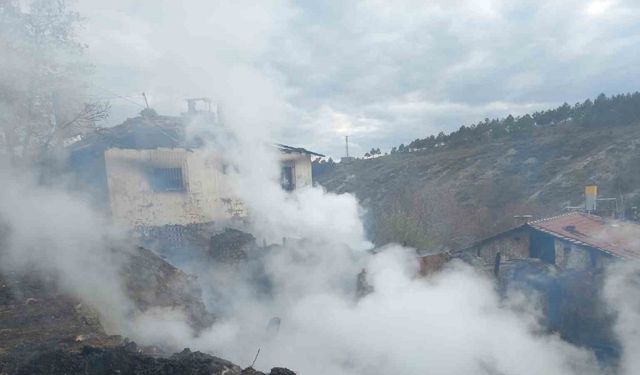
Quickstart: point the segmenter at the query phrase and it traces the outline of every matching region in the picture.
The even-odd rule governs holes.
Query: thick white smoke
[[[353,286],[357,261],[346,259],[347,249],[309,248],[292,250],[297,254],[311,258],[313,262],[289,259],[283,263],[278,263],[275,271],[280,275],[276,284],[277,294],[267,312],[282,318],[281,329],[275,337],[267,337],[265,330],[268,313],[257,319],[264,311],[246,303],[244,313],[229,317],[228,330],[237,333],[214,346],[216,352],[240,362],[249,363],[252,353],[249,348],[261,347],[261,353],[256,366],[263,368],[278,365],[286,365],[304,374],[376,374],[391,373],[414,374],[434,373],[453,374],[581,374],[596,373],[597,366],[591,354],[565,343],[558,337],[540,333],[533,317],[502,306],[490,280],[482,277],[466,266],[458,265],[431,280],[415,278],[416,269],[412,251],[398,247],[387,248],[384,253],[365,259],[369,279],[376,291],[359,300],[355,301]],[[205,335],[197,342],[205,347],[208,341],[216,342],[217,337]]]
[[[258,291],[249,271],[203,267],[198,274],[202,286],[221,290],[229,299],[206,301],[220,312],[220,320],[205,332],[194,333],[180,312],[156,309],[135,316],[124,324],[131,302],[126,298],[118,271],[119,259],[110,250],[113,236],[108,224],[77,197],[60,189],[45,188],[14,172],[1,172],[0,221],[9,234],[2,240],[2,269],[51,275],[58,280],[60,287],[99,309],[111,328],[144,344],[160,344],[197,349],[233,360],[241,365],[249,365],[259,347],[261,351],[255,366],[262,369],[284,365],[306,375],[325,374],[595,374],[600,372],[592,354],[563,342],[558,336],[544,333],[533,316],[502,302],[490,280],[466,266],[455,264],[440,274],[428,279],[416,278],[416,261],[412,250],[393,245],[376,256],[369,253],[361,219],[361,209],[353,196],[330,194],[315,186],[285,194],[278,184],[277,150],[272,146],[281,130],[279,125],[290,110],[282,83],[251,65],[225,61],[212,63],[217,73],[211,87],[223,100],[225,134],[214,133],[209,146],[237,168],[235,187],[251,213],[252,231],[258,236],[272,239],[293,238],[285,246],[271,250],[260,262],[272,284],[268,293]],[[618,310],[618,333],[624,346],[622,374],[633,375],[640,366],[634,356],[640,344],[634,327],[640,322],[639,306],[635,304],[638,286],[620,275],[613,277],[607,293],[613,308]],[[356,275],[364,268],[375,291],[360,299],[356,299]],[[275,317],[280,318],[280,330],[267,329],[268,322]]]
[[[213,127],[209,124],[195,121],[189,125],[189,136],[198,136],[206,140],[208,150],[221,157],[230,166],[231,186],[249,209],[253,232],[257,237],[280,242],[283,237],[313,239],[348,244],[356,249],[369,247],[360,218],[362,211],[353,195],[338,195],[324,192],[321,188],[302,187],[289,194],[279,184],[280,172],[276,142],[287,142],[276,138],[282,131],[289,112],[285,97],[280,93],[286,91],[278,82],[259,75],[252,69],[238,69],[231,75],[216,80],[217,87],[227,87],[232,94],[225,98],[222,110],[224,127]]]
[[[281,191],[277,179],[277,155],[269,144],[269,132],[251,131],[252,125],[259,129],[263,123],[247,119],[235,128],[232,116],[226,121],[234,147],[224,148],[225,157],[238,167],[239,194],[250,210],[255,231],[299,238],[274,251],[263,259],[265,272],[273,282],[270,296],[258,296],[247,276],[233,270],[204,272],[199,275],[202,283],[217,283],[237,298],[219,309],[223,312],[219,323],[196,336],[182,316],[174,311],[155,310],[136,316],[130,324],[115,326],[125,334],[145,344],[159,343],[202,350],[231,359],[242,365],[250,364],[256,349],[262,349],[256,367],[289,366],[303,374],[440,373],[465,374],[579,374],[598,373],[597,363],[589,352],[569,345],[556,336],[542,333],[532,316],[503,304],[495,291],[491,281],[462,265],[457,265],[430,279],[416,278],[416,265],[412,250],[393,246],[374,256],[360,248],[365,241],[357,203],[352,196],[327,194],[320,188],[310,188],[291,195]],[[99,308],[108,320],[116,322],[124,316],[129,303],[123,294],[117,269],[118,261],[109,251],[109,225],[76,197],[63,191],[38,186],[33,181],[9,172],[3,172],[3,192],[0,196],[0,216],[10,232],[3,242],[2,264],[5,269],[32,270],[57,277],[61,287]],[[623,286],[635,288],[620,282],[612,284],[612,306],[620,306],[619,333],[625,345],[624,374],[631,374],[637,367],[632,355],[638,339],[629,328],[635,324],[639,309],[615,293]],[[355,299],[356,276],[363,267],[367,269],[374,292],[359,300]],[[273,316],[281,319],[280,330],[274,334],[265,327]]]
[[[179,314],[155,311],[137,317],[130,329],[120,325],[121,332],[148,344],[165,343],[202,350],[229,358],[243,365],[249,364],[257,348],[262,349],[256,365],[259,369],[283,364],[305,374],[434,373],[475,374],[479,373],[538,374],[597,373],[594,359],[589,353],[564,343],[557,337],[540,333],[532,316],[515,312],[502,304],[493,288],[492,281],[459,264],[431,279],[415,278],[416,266],[412,250],[391,246],[376,256],[319,238],[293,242],[265,259],[266,273],[273,278],[273,295],[268,298],[255,298],[252,285],[230,270],[222,281],[238,297],[228,308],[221,321],[197,337]],[[106,308],[127,306],[116,270],[118,262],[109,252],[107,224],[76,197],[56,189],[38,187],[29,179],[3,171],[4,190],[0,200],[0,214],[10,234],[3,239],[2,269],[23,270],[56,276],[61,287],[101,309],[104,316],[121,318],[124,312]],[[632,282],[614,278],[610,289],[613,293],[612,305],[620,307],[619,333],[627,351],[632,352],[637,339],[629,327],[635,325],[638,309],[624,295],[637,293]],[[376,291],[359,300],[355,299],[355,276],[363,267],[367,267],[369,280]],[[265,328],[269,319],[278,316],[282,321],[280,331],[275,335]],[[633,374],[633,355],[625,356],[624,374]],[[203,273],[202,283],[216,280]]]
[[[210,134],[212,150],[223,153],[223,158],[236,167],[235,188],[251,214],[252,232],[276,238],[289,237],[298,239],[268,254],[263,260],[266,274],[273,284],[272,295],[260,298],[248,276],[237,270],[200,271],[199,278],[205,284],[218,285],[234,297],[222,309],[222,319],[215,327],[193,339],[174,324],[166,340],[218,354],[244,365],[250,364],[256,349],[261,350],[256,367],[288,366],[304,374],[438,373],[457,374],[579,374],[598,373],[598,366],[592,354],[563,342],[558,336],[544,334],[533,315],[511,309],[500,300],[491,281],[466,266],[456,265],[430,280],[416,278],[417,266],[414,250],[392,245],[376,256],[362,249],[366,243],[358,205],[353,196],[329,194],[316,186],[288,193],[279,187],[277,152],[271,145],[274,131],[261,121],[227,115],[224,134]],[[363,269],[367,269],[374,292],[359,300],[355,299],[356,275]],[[266,324],[274,317],[280,318],[281,326],[277,334],[270,333]],[[158,323],[151,319],[146,322],[148,329]],[[154,336],[162,331],[153,328]]]
[[[637,354],[640,349],[640,332],[637,327],[640,327],[640,266],[635,262],[629,263],[621,263],[611,267],[608,271],[608,276],[605,283],[604,294],[605,300],[611,307],[616,316],[616,321],[614,328],[622,348],[622,356],[620,366],[620,373],[627,375],[636,374],[640,373],[640,359]]]
[[[0,179],[2,187],[0,198],[0,271],[28,275],[37,275],[54,281],[53,288],[58,287],[100,311],[106,328],[113,331],[126,329],[124,323],[132,305],[123,291],[121,276],[118,271],[122,263],[124,253],[113,249],[127,249],[122,240],[124,236],[113,228],[107,219],[94,211],[86,198],[77,192],[73,194],[60,187],[40,186],[33,175],[27,172],[13,170],[0,164]]]

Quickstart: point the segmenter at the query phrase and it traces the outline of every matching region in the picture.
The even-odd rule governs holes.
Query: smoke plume
[[[277,143],[282,133],[281,125],[290,113],[287,84],[253,64],[260,58],[251,54],[251,63],[235,63],[233,59],[211,62],[216,73],[210,89],[223,98],[223,126],[209,129],[198,123],[190,124],[190,133],[207,139],[207,150],[219,155],[232,166],[233,187],[250,212],[250,231],[259,237],[276,243],[287,237],[286,244],[266,250],[258,262],[268,286],[255,281],[255,269],[249,266],[231,269],[213,265],[192,268],[205,292],[206,304],[221,315],[215,325],[196,333],[178,310],[154,309],[131,315],[132,303],[123,291],[119,256],[110,250],[124,238],[79,195],[58,187],[42,186],[30,174],[0,166],[0,230],[3,234],[0,253],[1,269],[52,277],[62,289],[98,309],[110,332],[128,336],[142,344],[161,344],[178,349],[189,347],[226,358],[244,366],[251,364],[257,350],[261,351],[255,366],[260,369],[286,365],[302,374],[489,374],[602,374],[594,355],[587,350],[570,345],[555,334],[547,333],[537,322],[535,300],[524,301],[532,306],[517,309],[498,295],[491,279],[466,265],[455,263],[431,278],[416,278],[417,266],[414,250],[391,244],[373,255],[362,224],[362,209],[353,195],[328,193],[320,187],[306,187],[287,194],[280,188]],[[640,365],[634,356],[640,344],[635,327],[640,323],[637,273],[613,272],[606,291],[607,301],[618,314],[617,332],[624,348],[620,375],[636,374]],[[374,291],[357,300],[356,278],[363,268]]]

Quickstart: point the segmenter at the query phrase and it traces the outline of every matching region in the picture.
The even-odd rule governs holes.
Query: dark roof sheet
[[[295,147],[289,146],[282,144],[278,144],[276,145],[282,152],[289,153],[295,152],[298,153],[302,153],[315,156],[324,157],[325,157],[325,155],[310,151],[301,147]]]
[[[510,228],[497,233],[485,238],[480,239],[473,242],[464,246],[459,250],[455,252],[465,251],[481,246],[489,242],[507,235],[509,235],[517,231],[526,229],[528,224],[522,224],[515,227]]]

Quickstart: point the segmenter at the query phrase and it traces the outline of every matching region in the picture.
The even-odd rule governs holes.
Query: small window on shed
[[[158,192],[181,192],[185,190],[183,178],[182,168],[150,168],[148,172],[148,180],[153,191]]]

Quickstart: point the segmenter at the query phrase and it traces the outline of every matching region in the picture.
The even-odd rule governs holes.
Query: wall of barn
[[[183,149],[160,149],[150,150],[110,149],[105,152],[105,160],[112,216],[116,223],[132,227],[197,224],[221,220],[229,217],[228,211],[229,201],[224,196],[225,184],[219,160],[201,151],[191,151]],[[149,168],[181,168],[184,187],[183,191],[154,191],[148,175]]]
[[[567,269],[586,269],[591,268],[591,258],[590,249],[584,247],[561,239],[556,238],[554,242],[555,246],[556,262],[555,264],[560,267]]]
[[[600,268],[605,266],[616,258],[598,250],[576,244],[562,239],[557,238],[555,239],[556,261],[556,265],[562,268],[580,270],[578,269]]]
[[[501,252],[501,261],[530,258],[530,236],[531,230],[526,228],[522,228],[491,239],[487,240],[480,244],[466,250],[468,252],[481,258],[484,264],[494,264],[496,257],[496,253]],[[604,252],[559,238],[553,236],[553,244],[555,252],[555,260],[554,264],[565,269],[574,269],[578,270],[603,267],[616,260],[616,258]]]
[[[517,230],[487,241],[474,247],[469,250],[475,255],[479,257],[487,264],[492,264],[495,262],[496,254],[500,252],[502,261],[517,259],[524,259],[529,257],[529,235],[527,230],[525,228]]]

